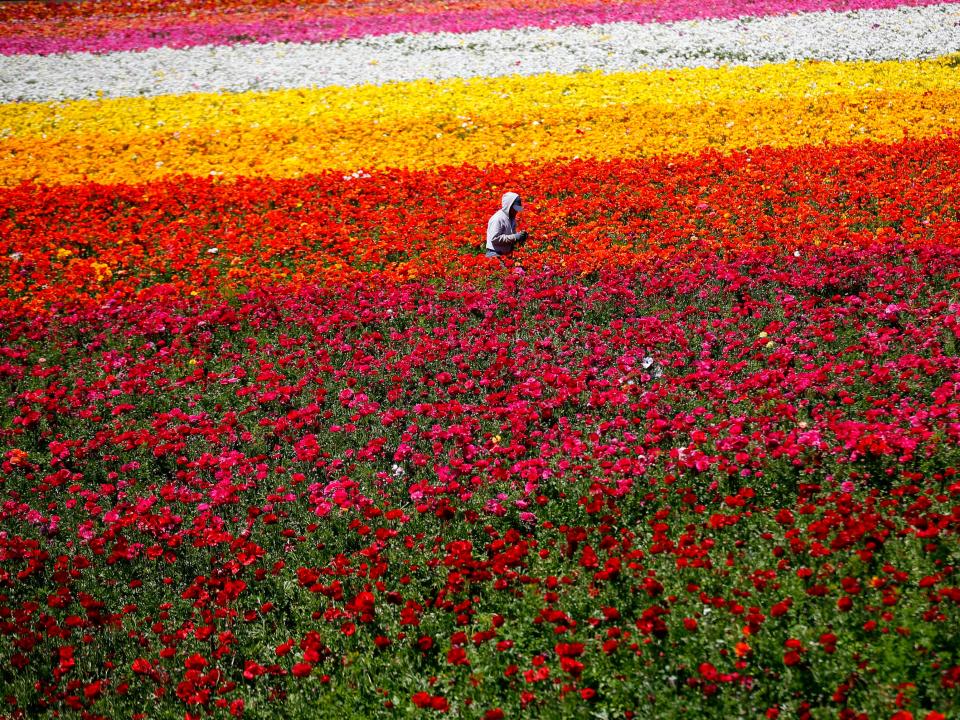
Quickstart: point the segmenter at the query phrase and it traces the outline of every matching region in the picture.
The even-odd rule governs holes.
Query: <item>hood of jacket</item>
[[[501,204],[501,208],[503,212],[509,215],[509,211],[511,207],[514,203],[520,196],[516,193],[512,192],[508,192],[503,195]]]

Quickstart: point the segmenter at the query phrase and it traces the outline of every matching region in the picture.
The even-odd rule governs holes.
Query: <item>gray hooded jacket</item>
[[[494,213],[488,221],[486,240],[486,250],[491,250],[501,255],[508,255],[512,253],[516,242],[519,238],[516,228],[516,220],[509,217],[509,209],[519,197],[518,193],[508,192],[502,196],[501,209]]]

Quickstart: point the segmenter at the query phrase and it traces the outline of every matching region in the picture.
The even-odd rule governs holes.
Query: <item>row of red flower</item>
[[[193,297],[159,286],[135,303],[122,298],[34,315],[7,311],[0,377],[5,394],[0,475],[0,668],[9,714],[22,717],[72,710],[93,718],[127,716],[152,702],[159,713],[294,714],[345,704],[366,715],[420,708],[475,718],[546,714],[689,712],[716,718],[746,706],[775,717],[952,716],[960,670],[954,639],[960,608],[956,547],[960,519],[958,361],[960,251],[884,243],[855,248],[805,246],[800,258],[773,248],[746,248],[726,260],[710,247],[649,261],[651,266],[585,276],[561,270],[495,277],[438,289],[429,283],[261,289],[229,300]],[[929,163],[914,165],[914,178],[937,169]]]
[[[0,218],[0,278],[8,305],[36,307],[59,301],[131,294],[151,285],[173,283],[186,292],[233,292],[264,283],[343,283],[374,273],[381,282],[440,276],[476,277],[490,271],[479,252],[486,221],[506,189],[522,192],[529,208],[520,221],[533,235],[524,252],[527,267],[540,268],[574,258],[580,268],[597,269],[685,252],[687,245],[709,247],[721,252],[761,246],[802,253],[815,246],[854,246],[879,240],[957,245],[960,229],[953,198],[960,183],[960,148],[956,139],[944,138],[884,145],[870,143],[840,147],[768,149],[674,159],[590,161],[477,169],[462,167],[438,171],[316,176],[299,180],[252,179],[222,184],[210,179],[185,178],[140,186],[22,187],[0,191],[6,211]]]

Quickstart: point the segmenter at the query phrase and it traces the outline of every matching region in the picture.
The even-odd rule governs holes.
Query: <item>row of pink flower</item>
[[[333,15],[328,7],[296,7],[284,5],[254,10],[216,12],[147,14],[137,17],[102,16],[14,21],[0,26],[0,54],[50,54],[66,52],[105,52],[139,50],[158,47],[188,47],[206,45],[277,42],[318,42],[395,33],[452,32],[458,33],[523,27],[544,28],[626,21],[646,23],[699,19],[792,14],[797,12],[846,11],[934,5],[936,0],[716,0],[708,4],[692,0],[642,2],[571,4],[534,3],[522,11],[504,4],[502,0],[494,0],[462,10],[387,14],[361,9],[354,15]]]

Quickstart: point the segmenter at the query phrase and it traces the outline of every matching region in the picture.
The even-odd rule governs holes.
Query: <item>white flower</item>
[[[531,28],[488,30],[464,34],[448,33],[394,34],[320,43],[286,44],[278,43],[191,47],[183,49],[157,48],[131,52],[0,56],[0,102],[94,98],[105,87],[104,97],[149,96],[190,92],[230,92],[401,81],[555,73],[570,74],[587,67],[605,72],[686,67],[782,63],[800,60],[843,61],[863,60],[876,61],[934,57],[960,52],[960,29],[955,22],[956,4],[844,12],[821,12],[739,19],[718,18],[667,23],[618,22],[589,27]]]
[[[207,249],[207,253],[213,255],[218,253],[219,249],[216,247],[212,247]]]
[[[650,356],[645,356],[641,362],[641,367],[645,370],[649,370],[651,377],[655,379],[662,377],[663,373],[662,367]]]

